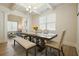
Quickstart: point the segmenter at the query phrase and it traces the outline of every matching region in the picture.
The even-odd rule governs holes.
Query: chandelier
[[[26,6],[26,11],[28,11],[30,13],[36,10],[37,8],[38,7],[34,7],[30,5],[27,7]]]

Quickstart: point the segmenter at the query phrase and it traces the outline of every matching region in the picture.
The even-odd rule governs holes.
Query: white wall
[[[6,22],[5,24],[6,20],[6,14],[2,11],[0,11],[0,43],[8,42],[7,41],[7,34],[5,28],[6,30]]]

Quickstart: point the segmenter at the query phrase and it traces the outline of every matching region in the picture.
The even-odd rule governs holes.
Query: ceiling
[[[1,6],[5,7],[13,11],[14,10],[20,11],[21,12],[25,14],[28,14],[29,12],[29,14],[37,16],[52,10],[56,8],[62,4],[59,3],[0,3],[0,7]],[[11,21],[19,21],[19,18],[21,21],[22,17],[17,16],[13,15],[8,15],[8,20]],[[31,6],[30,11],[31,9],[31,14],[27,9],[30,5]]]
[[[28,12],[32,14],[37,13],[35,14],[40,14],[46,12],[47,11],[51,11],[49,10],[54,9],[60,5],[60,3],[18,3],[18,5],[23,6],[26,10]],[[29,10],[32,12],[30,12],[26,9],[28,9],[29,7]]]
[[[30,13],[34,15],[35,14],[41,14],[46,12],[47,11],[52,11],[50,10],[54,9],[60,5],[62,4],[60,3],[0,3],[0,5],[8,8],[12,10],[17,10],[25,14],[28,13]],[[30,10],[32,12],[29,12],[29,10],[26,10],[29,8]],[[32,6],[30,7],[28,6]]]
[[[0,6],[3,6],[7,8],[11,8],[16,4],[12,3],[0,3]]]

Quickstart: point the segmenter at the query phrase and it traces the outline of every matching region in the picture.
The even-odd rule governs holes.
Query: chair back
[[[63,44],[63,41],[65,34],[66,31],[63,31],[61,37],[59,47],[61,48]]]

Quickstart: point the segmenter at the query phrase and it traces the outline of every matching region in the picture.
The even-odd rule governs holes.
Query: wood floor
[[[0,44],[0,56],[25,56],[25,49],[23,48],[19,45],[17,44],[14,48],[13,41],[14,40],[9,40],[7,44]],[[64,50],[65,56],[77,56],[77,53],[75,48],[73,47],[64,45]],[[40,56],[41,56],[41,55],[40,54]],[[43,56],[43,55],[42,54],[42,56]]]

